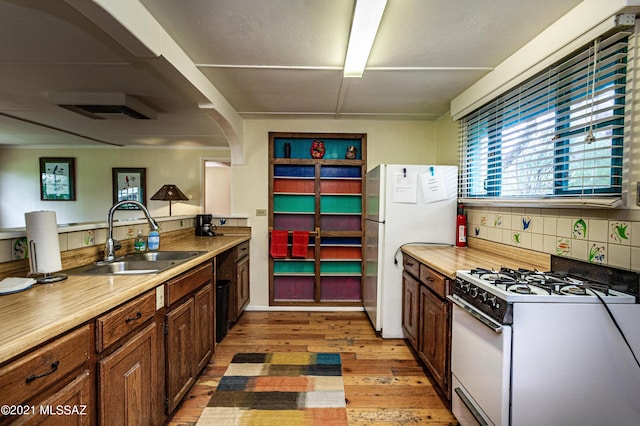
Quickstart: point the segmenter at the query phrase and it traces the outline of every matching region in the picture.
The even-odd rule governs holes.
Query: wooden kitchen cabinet
[[[159,365],[162,356],[159,320],[156,316],[156,298],[155,291],[150,291],[95,319],[96,321],[96,347],[98,351],[98,420],[100,425],[124,425],[157,424],[162,420],[162,390],[163,379]]]
[[[424,285],[420,287],[419,301],[420,311],[420,321],[418,343],[418,353],[423,362],[426,364],[433,377],[448,397],[450,396],[448,390],[449,352],[449,343],[448,341],[449,329],[448,323],[449,307],[447,302],[437,297],[434,292]]]
[[[198,375],[210,359],[214,352],[214,329],[215,319],[213,279],[214,275],[213,263],[209,261],[171,280],[165,284],[166,291],[167,311],[165,319],[166,383],[166,396],[165,403],[168,414],[172,413],[194,383]]]
[[[195,294],[194,298],[195,338],[195,355],[197,362],[196,370],[199,372],[207,365],[213,354],[215,342],[214,341],[214,333],[215,325],[213,320],[215,316],[214,299],[214,288],[212,283],[206,285]]]
[[[403,288],[402,299],[403,308],[402,313],[402,326],[405,333],[406,337],[414,348],[416,348],[418,344],[419,320],[419,299],[420,283],[407,272],[403,270],[402,279]]]
[[[229,280],[231,284],[229,291],[229,309],[228,320],[230,325],[234,324],[242,314],[250,300],[249,262],[250,260],[249,253],[250,249],[249,242],[247,241],[223,253],[217,257],[217,280]]]
[[[158,368],[158,325],[153,321],[125,342],[121,347],[110,355],[100,360],[98,364],[99,376],[99,425],[129,425],[156,424],[161,417],[161,404]]]
[[[0,368],[0,402],[6,406],[20,407],[20,415],[9,415],[1,414],[0,424],[58,424],[61,418],[70,425],[84,425],[93,423],[94,411],[92,402],[93,398],[93,378],[90,363],[92,352],[91,325],[85,325],[60,337]],[[63,416],[47,414],[47,410],[56,410],[58,405],[76,405],[83,415],[78,414]]]
[[[451,292],[451,280],[404,253],[403,258],[404,269],[403,274],[403,310],[402,315],[403,329],[409,342],[429,371],[435,382],[447,399],[451,399],[450,378],[451,327],[450,319],[452,307],[445,297]]]

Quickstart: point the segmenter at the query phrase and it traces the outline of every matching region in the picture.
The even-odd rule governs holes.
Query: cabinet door
[[[130,425],[153,424],[159,421],[157,414],[161,395],[158,391],[158,376],[157,327],[156,323],[151,323],[113,353],[98,362],[99,378],[99,425]]]
[[[246,306],[249,302],[250,297],[249,280],[249,255],[236,262],[236,320],[240,316]]]
[[[407,338],[413,347],[417,349],[418,325],[419,318],[418,305],[418,295],[420,286],[419,282],[405,271],[404,270],[402,275],[403,287],[403,299],[402,322],[402,326]]]
[[[208,284],[196,293],[194,301],[195,303],[195,337],[196,373],[200,372],[208,363],[214,351],[214,325],[213,284]]]
[[[430,290],[426,286],[421,286],[420,291],[420,332],[418,353],[429,369],[436,381],[444,392],[448,395],[448,379],[447,375],[448,359],[448,341],[447,337],[448,333],[447,315],[448,305],[446,301],[440,299]]]
[[[194,355],[194,301],[193,297],[187,300],[166,315],[166,325],[167,329],[166,342],[166,361],[168,412],[171,413],[186,394],[195,380]]]

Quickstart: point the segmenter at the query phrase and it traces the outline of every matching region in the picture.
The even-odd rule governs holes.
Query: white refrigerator
[[[362,298],[364,307],[376,331],[380,332],[383,338],[403,338],[402,323],[402,274],[403,264],[400,249],[403,245],[412,243],[453,245],[455,241],[455,228],[457,209],[457,166],[399,165],[382,164],[367,172],[366,179],[365,254],[365,273]]]

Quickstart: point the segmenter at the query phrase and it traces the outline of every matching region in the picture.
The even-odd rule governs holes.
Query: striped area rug
[[[280,352],[276,353],[237,353],[220,381],[216,390],[196,425],[275,425],[279,426],[292,425],[347,425],[346,407],[342,375],[340,354],[334,353]]]

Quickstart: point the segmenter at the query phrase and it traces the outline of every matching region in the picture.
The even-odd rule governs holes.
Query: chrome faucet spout
[[[123,205],[128,204],[133,204],[139,207],[143,211],[150,226],[153,230],[157,231],[159,227],[155,219],[152,218],[147,208],[141,202],[130,200],[123,200],[114,204],[109,210],[107,219],[108,225],[108,236],[105,245],[104,260],[108,262],[115,260],[115,252],[118,247],[119,249],[119,242],[115,241],[113,237],[113,218],[115,211]]]

